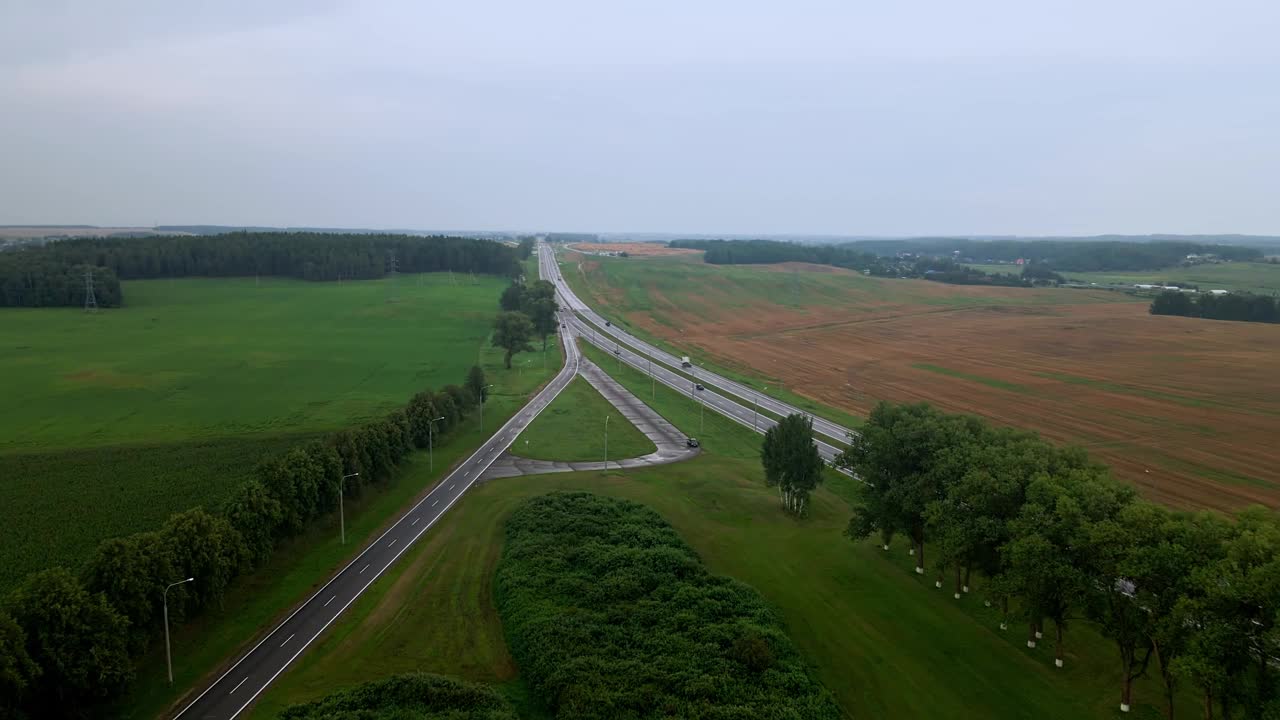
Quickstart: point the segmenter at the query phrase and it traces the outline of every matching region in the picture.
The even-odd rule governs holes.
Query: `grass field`
[[[1037,431],[1054,442],[1081,444],[1153,499],[1177,506],[1232,510],[1253,502],[1280,506],[1280,449],[1272,441],[1280,414],[1280,335],[1273,326],[1149,315],[1146,302],[1103,290],[956,286],[919,280],[880,279],[820,265],[710,266],[688,258],[616,259],[568,255],[562,269],[583,297],[616,320],[702,361],[760,378],[754,386],[766,384],[854,414],[865,414],[879,401],[929,401],[948,411],[979,414],[997,423]]]
[[[274,279],[194,279],[127,282],[127,307],[88,315],[72,308],[0,310],[0,390],[9,411],[0,414],[0,586],[1,592],[29,571],[55,563],[76,564],[103,538],[157,527],[171,512],[202,504],[215,507],[251,471],[258,458],[308,436],[368,419],[402,404],[418,389],[462,382],[486,338],[503,281],[492,278],[452,282],[444,275],[401,276],[394,288],[386,281],[319,283]]]
[[[776,493],[764,486],[758,459],[759,436],[742,427],[707,428],[705,452],[693,461],[638,471],[562,474],[494,480],[477,487],[446,516],[265,694],[250,717],[271,719],[286,705],[326,694],[335,688],[409,670],[438,672],[520,689],[519,673],[508,655],[492,596],[492,573],[500,553],[503,520],[523,499],[555,489],[582,489],[643,502],[659,511],[697,551],[714,572],[731,575],[756,587],[781,613],[794,640],[850,716],[874,718],[920,717],[1065,719],[1118,717],[1115,650],[1082,620],[1070,626],[1066,669],[1053,668],[1051,647],[1026,650],[1022,628],[998,631],[998,618],[980,602],[979,589],[958,603],[909,570],[912,560],[899,547],[887,554],[872,543],[851,543],[841,535],[848,518],[852,480],[832,473],[815,498],[811,517],[797,522],[778,508]],[[659,391],[654,407],[688,433],[696,429],[697,411],[680,393]],[[1133,718],[1158,718],[1159,694],[1149,678],[1138,682]],[[608,371],[636,393],[645,390],[648,379],[636,370]],[[1180,696],[1183,713],[1190,712],[1194,698]],[[526,701],[520,708],[530,718],[539,709]]]
[[[1124,285],[1147,284],[1195,284],[1203,290],[1222,289],[1271,295],[1280,292],[1280,264],[1239,262],[1216,264],[1205,264],[1187,267],[1176,267],[1155,271],[1133,272],[1062,272],[1070,280],[1090,283]],[[971,267],[989,273],[1007,273],[1020,274],[1021,267],[1014,265],[965,264]]]
[[[649,439],[622,416],[580,375],[574,379],[516,440],[512,447],[513,454],[531,459],[573,461],[602,461],[605,453],[603,427],[606,416],[610,416],[608,443],[609,458],[614,459],[638,457],[656,451],[656,447]]]
[[[197,621],[177,628],[173,636],[175,686],[167,685],[163,647],[157,647],[141,661],[131,693],[117,704],[113,717],[123,720],[148,720],[158,716],[186,691],[239,649],[251,646],[256,634],[267,629],[323,583],[382,530],[387,522],[444,476],[449,467],[466,457],[563,365],[557,342],[548,353],[548,369],[543,371],[540,364],[530,371],[504,370],[501,350],[485,347],[478,355],[489,380],[495,384],[486,403],[485,420],[489,433],[481,433],[475,412],[459,432],[439,438],[435,449],[435,472],[430,471],[426,452],[415,453],[388,485],[371,487],[362,497],[346,503],[346,546],[339,543],[336,515],[312,525],[304,534],[279,546],[266,566],[235,582],[220,609],[209,611]]]

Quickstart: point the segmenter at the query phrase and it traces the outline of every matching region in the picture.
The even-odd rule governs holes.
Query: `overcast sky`
[[[193,223],[432,228],[843,234],[1206,232],[1280,233],[1280,5],[1274,0],[974,0],[581,2],[201,0],[3,0],[0,4],[0,223],[84,223],[114,225]]]

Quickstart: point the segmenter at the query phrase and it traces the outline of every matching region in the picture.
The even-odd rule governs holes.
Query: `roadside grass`
[[[656,447],[647,437],[616,410],[585,378],[577,376],[516,440],[512,447],[512,453],[521,457],[544,460],[577,461],[603,461],[605,451],[603,428],[606,416],[612,417],[609,423],[608,447],[609,457],[613,459],[639,457],[656,451]]]
[[[1067,631],[1067,667],[1054,668],[1051,635],[1035,650],[1025,648],[1025,628],[1015,624],[1000,632],[998,612],[983,606],[980,585],[958,602],[933,586],[933,575],[917,576],[901,542],[885,553],[875,542],[852,543],[842,535],[849,517],[854,480],[831,472],[814,499],[810,517],[797,521],[780,510],[776,493],[765,486],[758,458],[759,436],[735,424],[704,445],[705,452],[694,460],[651,469],[598,473],[567,473],[493,480],[476,487],[382,578],[263,697],[250,717],[271,718],[287,705],[315,698],[339,687],[407,670],[439,672],[492,683],[528,700],[507,651],[492,596],[492,574],[501,550],[503,519],[526,498],[558,489],[584,490],[630,499],[654,507],[694,547],[712,570],[752,584],[780,611],[794,640],[850,717],[1036,718],[1119,718],[1115,648],[1083,620],[1075,621]],[[685,396],[660,388],[650,405],[687,432],[696,428],[697,411]],[[1136,683],[1133,719],[1160,718],[1158,684],[1149,676]],[[634,392],[647,390],[647,378],[637,371],[601,365]],[[1194,707],[1195,699],[1185,687],[1178,696],[1183,713]],[[546,711],[534,705],[520,707],[530,718]]]
[[[400,276],[395,280],[318,283],[270,278],[152,280],[125,282],[126,307],[89,314],[71,308],[0,309],[0,392],[8,411],[0,414],[0,593],[30,572],[58,563],[75,569],[102,539],[155,528],[172,513],[198,505],[215,507],[250,474],[259,458],[306,438],[380,416],[425,388],[463,382],[489,332],[503,280],[438,273]]]
[[[173,626],[174,687],[167,685],[163,645],[158,643],[139,663],[138,676],[129,694],[115,704],[111,717],[132,720],[158,717],[190,691],[203,680],[221,673],[226,660],[253,646],[260,636],[328,580],[330,576],[357,555],[400,512],[439,481],[450,467],[469,455],[560,369],[562,354],[556,342],[554,360],[548,359],[548,369],[520,372],[504,369],[501,351],[487,346],[479,351],[479,362],[494,386],[486,403],[486,432],[480,432],[478,411],[457,432],[438,438],[434,451],[434,473],[429,468],[428,452],[414,453],[393,478],[381,485],[369,487],[364,496],[346,503],[347,544],[340,544],[336,514],[314,524],[300,536],[280,545],[266,565],[235,581],[220,609],[210,611],[190,623]]]

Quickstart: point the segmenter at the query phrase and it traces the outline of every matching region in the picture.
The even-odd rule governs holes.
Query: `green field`
[[[399,277],[394,286],[388,281],[321,283],[276,279],[193,279],[126,282],[127,307],[88,314],[72,309],[6,309],[0,312],[0,391],[9,410],[0,417],[0,592],[29,571],[55,563],[77,564],[102,538],[155,528],[172,512],[200,504],[215,506],[250,473],[258,458],[309,436],[371,418],[402,404],[417,390],[462,382],[487,337],[503,282],[495,278],[458,279],[453,285],[447,273]]]
[[[1280,292],[1280,264],[1239,262],[1217,264],[1206,264],[1187,267],[1177,267],[1154,271],[1136,272],[1065,272],[1061,273],[1070,280],[1101,285],[1122,285],[1170,283],[1177,284],[1195,284],[1202,290],[1221,289],[1270,295]],[[1021,267],[1014,265],[1000,265],[966,264],[970,267],[989,273],[1020,273]]]
[[[1067,667],[1054,669],[1049,642],[1035,651],[1024,648],[1024,627],[1000,632],[996,613],[982,606],[980,586],[959,602],[909,570],[913,562],[900,544],[887,554],[874,543],[850,543],[843,535],[854,481],[832,473],[814,499],[811,517],[799,522],[779,510],[776,493],[764,485],[758,458],[759,436],[744,428],[709,424],[705,452],[694,461],[629,472],[559,474],[495,480],[476,487],[377,583],[263,697],[251,717],[269,719],[288,704],[318,697],[339,687],[410,670],[444,673],[496,684],[510,696],[524,698],[518,672],[507,652],[492,596],[493,570],[500,554],[503,519],[526,498],[555,489],[585,490],[629,499],[654,507],[693,546],[713,572],[730,575],[754,586],[780,611],[794,640],[849,715],[856,717],[1038,718],[1119,718],[1116,650],[1083,620],[1068,629]],[[697,409],[682,394],[660,390],[652,406],[687,432],[696,429]],[[1160,694],[1148,677],[1137,683],[1133,718],[1159,718]],[[648,379],[639,371],[604,366],[635,393],[647,389]],[[1179,696],[1181,713],[1194,712],[1194,699],[1185,691]],[[517,702],[526,717],[536,716],[537,706]]]
[[[439,481],[452,466],[475,450],[496,428],[514,414],[562,365],[558,342],[550,345],[546,370],[504,370],[502,351],[487,347],[480,352],[480,363],[494,387],[490,392],[485,410],[486,433],[480,430],[478,413],[473,413],[460,431],[438,438],[434,454],[435,472],[430,469],[427,452],[415,452],[387,484],[370,486],[368,491],[346,503],[346,545],[340,545],[336,515],[313,524],[301,535],[279,545],[266,566],[236,580],[220,608],[208,611],[195,622],[178,627],[173,634],[175,684],[168,686],[162,645],[155,648],[140,661],[137,680],[128,695],[116,704],[112,716],[124,720],[149,720],[160,715],[200,679],[214,672],[224,660],[251,646],[259,633],[265,631],[323,583],[384,529],[387,522]]]
[[[614,459],[639,457],[656,451],[656,446],[642,433],[623,417],[580,375],[574,379],[516,440],[512,447],[513,454],[532,459],[570,461],[602,461],[604,457],[604,424],[606,416],[610,416],[608,442],[609,458]]]

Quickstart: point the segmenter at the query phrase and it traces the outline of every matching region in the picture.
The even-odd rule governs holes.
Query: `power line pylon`
[[[96,311],[97,307],[96,297],[94,289],[93,270],[92,266],[85,269],[85,298],[84,305],[86,313]]]
[[[398,267],[398,263],[395,250],[393,249],[388,251],[388,255],[387,268],[389,284],[387,302],[395,302],[397,298],[395,293]]]

